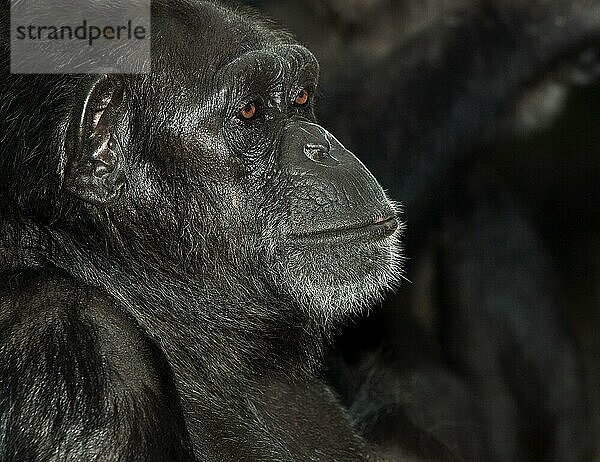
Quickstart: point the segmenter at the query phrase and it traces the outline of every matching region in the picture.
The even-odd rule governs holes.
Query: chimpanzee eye
[[[256,117],[258,111],[257,108],[257,104],[254,102],[247,102],[243,107],[240,112],[240,114],[243,119],[250,120]]]
[[[294,105],[300,107],[304,106],[308,103],[310,95],[309,91],[307,89],[303,88],[298,94],[295,99],[294,101]]]

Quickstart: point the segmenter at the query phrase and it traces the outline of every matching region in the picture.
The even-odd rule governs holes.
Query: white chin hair
[[[314,316],[321,318],[326,322],[366,309],[381,300],[386,291],[395,288],[403,277],[403,260],[398,232],[382,241],[345,246],[300,249],[294,249],[277,259],[279,278],[286,291]]]

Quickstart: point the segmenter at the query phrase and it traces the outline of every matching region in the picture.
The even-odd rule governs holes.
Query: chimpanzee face
[[[223,17],[218,41],[201,31],[167,17],[164,24],[154,22],[164,40],[154,47],[153,73],[143,77],[102,77],[90,89],[74,147],[84,153],[68,166],[66,183],[71,192],[85,200],[115,211],[114,220],[122,235],[150,237],[152,247],[171,258],[175,264],[204,277],[212,271],[229,272],[230,277],[259,279],[277,292],[291,297],[303,306],[325,316],[367,304],[398,277],[397,248],[398,223],[396,210],[367,168],[328,131],[316,123],[314,113],[315,95],[318,84],[318,64],[314,56],[305,48],[284,37],[264,39],[261,30],[241,24],[232,25],[232,17]]]

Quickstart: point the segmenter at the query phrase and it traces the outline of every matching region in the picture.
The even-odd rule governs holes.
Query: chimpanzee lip
[[[349,224],[333,228],[328,228],[320,230],[315,230],[303,233],[291,233],[292,241],[296,243],[313,244],[341,244],[349,242],[364,242],[377,240],[386,238],[392,235],[397,229],[399,225],[396,215],[381,215],[373,219],[359,223]]]

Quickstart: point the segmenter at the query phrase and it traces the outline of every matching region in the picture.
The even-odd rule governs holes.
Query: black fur
[[[311,53],[255,16],[208,1],[153,2],[153,73],[147,76],[8,75],[8,9],[2,12],[1,122],[3,143],[0,153],[1,280],[0,299],[0,458],[4,461],[88,460],[145,461],[189,460],[208,461],[377,460],[316,370],[326,338],[348,316],[378,297],[398,276],[396,209],[367,169],[329,133],[314,122],[313,103],[297,108],[293,102],[302,87],[314,94],[319,68]],[[251,102],[259,110],[254,120],[245,120],[240,111]]]

